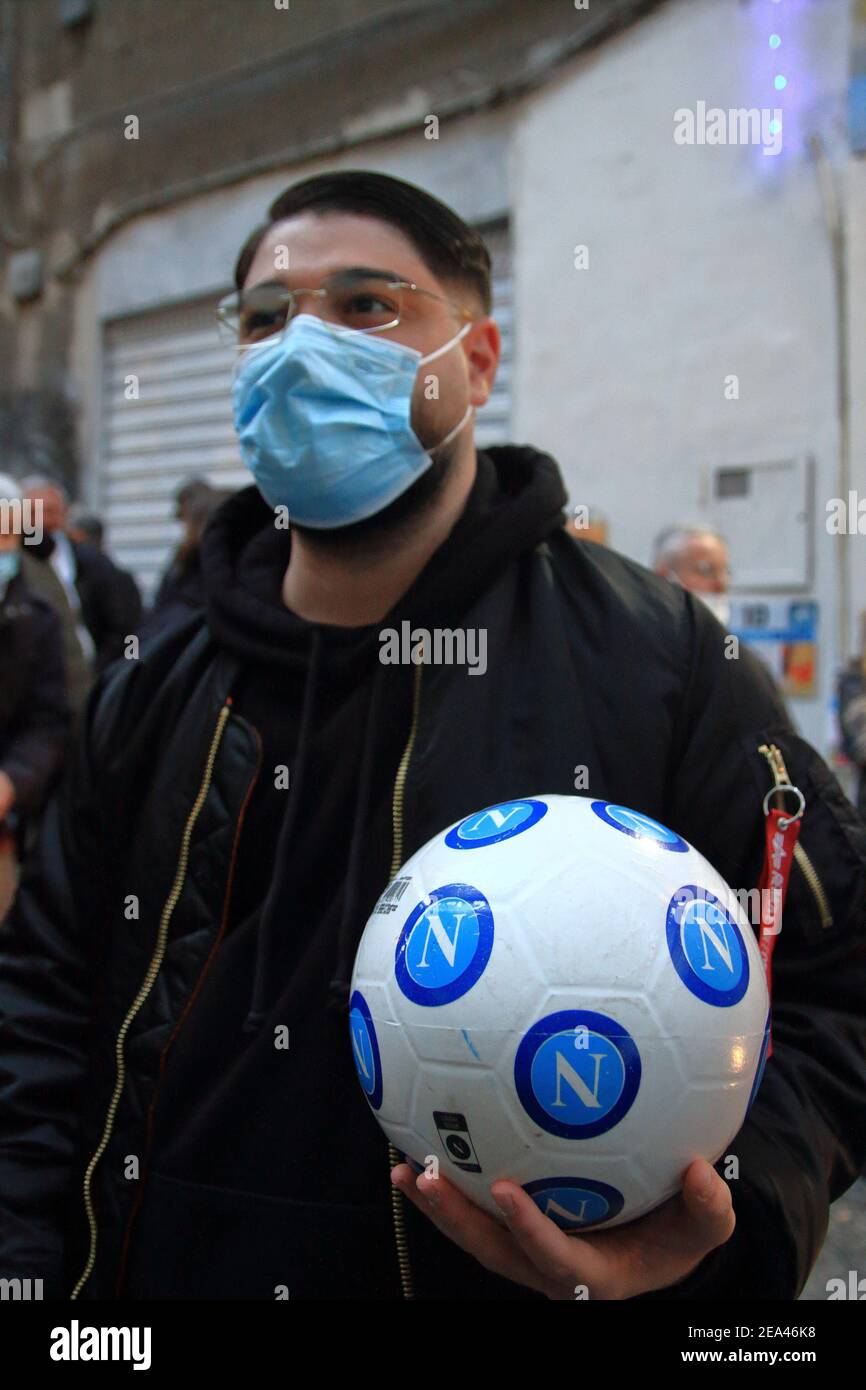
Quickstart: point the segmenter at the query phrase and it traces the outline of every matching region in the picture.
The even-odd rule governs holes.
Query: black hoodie
[[[287,545],[253,492],[229,502],[205,544],[211,618],[194,617],[142,645],[138,661],[113,665],[98,681],[62,788],[48,804],[38,844],[0,938],[0,1276],[44,1277],[49,1296],[172,1298],[399,1297],[386,1142],[354,1076],[342,1006],[356,941],[392,865],[391,779],[404,744],[409,669],[379,664],[371,635],[297,623],[277,598]],[[766,753],[775,746],[807,802],[799,839],[810,869],[795,865],[773,963],[773,1050],[747,1119],[723,1159],[736,1158],[735,1233],[686,1279],[640,1298],[787,1299],[799,1295],[826,1232],[828,1209],[866,1163],[866,912],[866,830],[821,759],[794,731],[766,674],[745,648],[729,660],[727,636],[703,604],[605,547],[573,541],[561,527],[562,486],[553,464],[531,451],[502,450],[485,456],[464,517],[384,623],[480,625],[487,635],[488,679],[438,665],[415,669],[414,733],[397,823],[407,855],[477,807],[536,790],[571,796],[578,764],[596,797],[635,807],[681,833],[735,886],[757,883],[765,845],[763,805],[774,780]],[[485,1272],[410,1206],[405,1210],[408,1252],[419,1298],[535,1297]],[[274,786],[274,763],[287,761],[289,791]],[[242,879],[231,886],[240,847]]]
[[[253,487],[222,508],[207,531],[202,549],[208,624],[217,641],[242,660],[242,673],[233,693],[235,711],[258,731],[260,770],[243,820],[226,936],[171,1058],[157,1112],[147,1196],[137,1221],[126,1291],[132,1297],[206,1297],[234,1284],[241,1296],[273,1297],[276,1286],[305,1297],[399,1297],[400,1287],[390,1214],[387,1145],[359,1088],[350,1053],[346,1015],[354,952],[368,916],[391,875],[393,784],[410,729],[414,667],[380,663],[380,631],[409,619],[415,627],[449,627],[505,566],[563,524],[564,488],[555,462],[532,449],[500,448],[479,455],[477,477],[458,523],[401,600],[382,622],[354,629],[307,622],[286,609],[279,595],[292,541]],[[461,1296],[529,1296],[484,1272],[409,1211],[417,1254],[432,1287],[462,1289]],[[239,1233],[230,1271],[207,1262],[208,1230],[219,1193]],[[166,1230],[178,1231],[179,1248],[166,1252]]]

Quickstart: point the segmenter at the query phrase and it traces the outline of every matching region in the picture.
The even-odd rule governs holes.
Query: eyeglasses
[[[731,569],[725,565],[716,565],[709,561],[696,561],[690,567],[703,578],[714,580],[727,584],[731,577]]]
[[[337,272],[325,280],[320,288],[289,290],[279,282],[264,282],[240,293],[230,293],[219,302],[217,313],[222,339],[236,344],[250,345],[281,333],[300,310],[299,302],[303,296],[320,300],[320,317],[337,326],[367,333],[387,332],[402,323],[423,322],[432,301],[446,304],[467,322],[475,316],[465,307],[410,282],[360,271]]]

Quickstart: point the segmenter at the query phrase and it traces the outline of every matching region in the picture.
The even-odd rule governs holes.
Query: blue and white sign
[[[691,992],[706,1003],[719,1007],[729,1007],[739,1002],[747,991],[750,977],[749,960],[742,934],[736,921],[718,899],[710,891],[695,885],[683,885],[671,899],[667,913],[667,942],[673,964],[680,978]]]
[[[661,849],[673,852],[688,852],[689,846],[685,840],[665,826],[644,814],[623,806],[603,801],[597,800],[592,802],[592,810],[604,822],[620,832],[638,839],[650,840]]]
[[[486,808],[467,817],[449,831],[445,837],[445,842],[450,848],[464,850],[478,848],[500,842],[525,831],[538,822],[547,813],[547,803],[534,799],[524,799],[499,803]]]
[[[382,1102],[383,1089],[380,1053],[373,1020],[367,1003],[360,991],[355,990],[350,1000],[349,1023],[353,1056],[360,1083],[372,1108],[379,1109]]]
[[[398,986],[407,998],[423,1006],[440,1006],[453,1001],[467,993],[482,974],[490,958],[494,937],[493,913],[485,896],[475,887],[461,882],[436,888],[413,909],[406,921],[396,947],[395,973]]]
[[[624,1200],[622,1193],[612,1186],[596,1180],[576,1177],[552,1177],[536,1180],[524,1185],[524,1189],[532,1198],[543,1214],[564,1230],[568,1231],[595,1225],[615,1218],[623,1208]]]
[[[732,603],[731,618],[728,625],[730,632],[749,643],[785,643],[817,641],[818,615],[818,606],[815,602],[799,600],[736,599]]]
[[[588,1139],[614,1128],[630,1109],[640,1086],[641,1064],[637,1047],[625,1028],[606,1015],[584,1010],[567,1010],[547,1016],[535,1023],[520,1042],[515,1059],[515,1086],[522,1105],[533,1120],[546,1131],[565,1139]]]

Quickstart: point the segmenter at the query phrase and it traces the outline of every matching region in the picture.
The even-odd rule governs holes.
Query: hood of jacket
[[[254,486],[237,493],[220,508],[206,530],[202,545],[202,567],[208,624],[217,641],[241,659],[308,674],[316,636],[331,662],[341,668],[365,661],[382,628],[408,616],[429,626],[453,622],[457,612],[471,603],[508,563],[564,524],[565,489],[558,466],[550,456],[530,447],[502,446],[479,452],[477,475],[460,518],[411,586],[383,619],[371,625],[349,628],[307,621],[288,610],[281,600],[281,586],[291,552],[291,530],[276,529],[273,512]]]
[[[365,859],[364,845],[379,733],[388,716],[384,697],[386,667],[372,659],[384,627],[397,627],[405,618],[430,628],[454,626],[460,616],[511,561],[563,526],[566,494],[558,466],[548,455],[527,447],[501,446],[478,453],[477,474],[460,518],[411,586],[385,617],[374,624],[350,628],[306,621],[287,609],[281,598],[282,581],[291,552],[291,532],[274,526],[274,513],[254,486],[228,499],[211,521],[202,542],[202,565],[208,625],[215,639],[241,662],[287,673],[301,684],[298,750],[275,858],[275,870],[262,909],[247,1029],[255,1032],[265,1017],[273,981],[286,863],[298,819],[312,780],[310,749],[325,668],[330,678],[346,681],[363,674],[370,689],[364,720],[357,804],[352,809],[348,870],[338,932],[331,993],[332,1008],[346,1009]]]

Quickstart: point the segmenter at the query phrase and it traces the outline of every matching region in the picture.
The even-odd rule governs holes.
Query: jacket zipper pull
[[[822,928],[827,929],[834,923],[828,898],[816,870],[802,844],[798,842],[793,849],[794,858],[805,880],[818,909]],[[774,790],[789,789],[796,792],[802,799],[802,792],[792,787],[790,779],[782,753],[775,744],[760,744],[758,750],[768,762],[774,778]],[[766,807],[770,792],[764,800]],[[805,802],[800,814],[805,810]]]

